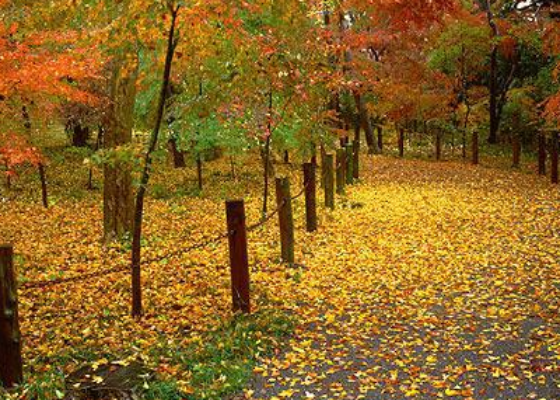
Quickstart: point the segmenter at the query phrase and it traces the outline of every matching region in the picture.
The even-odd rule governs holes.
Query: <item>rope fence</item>
[[[247,234],[253,232],[266,225],[276,216],[278,216],[282,260],[284,264],[295,265],[294,252],[295,247],[292,202],[305,195],[305,208],[308,233],[317,229],[316,206],[316,186],[315,165],[307,162],[304,166],[304,177],[302,189],[292,197],[288,178],[276,178],[276,201],[277,207],[254,224],[246,226],[244,200],[226,201],[227,231],[208,238],[192,245],[142,260],[142,264],[158,263],[166,259],[177,257],[221,242],[228,238],[231,279],[231,292],[234,311],[250,312],[249,268],[248,257]],[[109,268],[67,277],[62,276],[52,279],[31,281],[17,282],[14,266],[13,245],[0,246],[0,314],[7,317],[0,320],[0,343],[12,343],[16,347],[7,349],[0,345],[0,358],[5,358],[8,366],[5,370],[18,371],[22,370],[20,333],[19,329],[17,291],[26,292],[86,281],[114,274],[132,272],[131,262]],[[80,309],[74,310],[51,310],[40,316],[33,314],[31,320],[44,319],[48,320],[75,315]],[[21,376],[16,378],[0,376],[0,385],[10,386],[13,382],[21,382]],[[329,196],[334,196],[333,192],[334,182],[326,182],[325,187],[326,199],[328,190],[333,191]],[[348,165],[349,160],[336,166],[338,171]],[[133,281],[132,295],[136,294]],[[327,174],[333,181],[333,174]],[[351,153],[347,152],[347,157],[351,157]],[[327,208],[333,208],[326,202]]]
[[[85,273],[70,277],[63,277],[46,280],[32,281],[26,281],[19,284],[18,289],[25,292],[34,289],[39,289],[61,285],[86,281],[104,276],[130,271],[131,265],[127,264],[89,273]],[[157,263],[170,258],[174,258],[194,251],[203,249],[213,244],[218,243],[231,236],[232,232],[227,232],[187,247],[155,257],[142,260],[142,264],[148,264]],[[247,227],[247,232],[252,232],[265,225],[273,219],[285,204],[285,202],[279,205],[273,211],[256,223]],[[299,193],[291,197],[291,202],[299,199],[305,192],[309,185],[305,185]]]

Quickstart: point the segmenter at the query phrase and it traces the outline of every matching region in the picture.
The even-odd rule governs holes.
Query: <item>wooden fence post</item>
[[[305,194],[306,216],[306,227],[308,232],[313,232],[317,230],[317,217],[316,194],[316,171],[314,163],[304,163],[304,180]]]
[[[479,164],[479,136],[478,131],[474,131],[472,137],[472,164],[477,165]]]
[[[231,200],[226,202],[227,226],[228,232],[230,265],[231,273],[232,294],[233,308],[234,312],[239,311],[246,313],[250,313],[250,285],[248,259],[246,223],[244,201],[242,200]]]
[[[294,228],[289,179],[286,177],[276,177],[276,192],[277,206],[279,210],[279,221],[281,241],[281,255],[283,262],[290,264],[295,263],[294,250]]]
[[[360,178],[360,141],[356,139],[353,143],[353,178],[357,180]]]
[[[6,388],[10,388],[22,382],[23,376],[21,349],[21,339],[19,327],[18,314],[17,285],[13,263],[13,247],[10,245],[2,245],[0,248],[0,384]]]
[[[547,156],[546,143],[546,138],[544,132],[541,131],[538,136],[538,144],[539,146],[538,157],[539,175],[546,175],[546,160]]]
[[[323,175],[324,183],[325,206],[331,209],[334,209],[335,202],[334,199],[334,158],[332,154],[326,154],[323,158],[323,165],[324,177]]]
[[[521,143],[520,138],[516,135],[515,134],[512,140],[512,167],[517,169],[520,165],[521,153]]]
[[[559,154],[559,145],[558,141],[559,139],[559,135],[557,131],[553,131],[551,135],[551,182],[554,184],[558,184],[559,180],[559,175],[558,177],[559,172],[558,168]]]
[[[353,145],[351,144],[346,144],[345,149],[346,155],[345,159],[346,163],[345,173],[346,171],[346,183],[349,185],[353,184],[354,181],[353,168],[354,163],[353,158]]]
[[[345,190],[345,151],[342,147],[336,150],[336,190],[337,194],[344,194]]]
[[[399,153],[399,157],[403,158],[404,156],[404,139],[405,141],[404,134],[404,128],[400,127],[402,128],[399,128],[398,137],[398,143]]]

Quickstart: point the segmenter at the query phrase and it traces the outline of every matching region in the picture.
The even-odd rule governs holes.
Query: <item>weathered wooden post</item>
[[[349,185],[353,184],[354,180],[353,171],[353,145],[351,144],[346,144],[345,149],[346,155],[345,159],[346,163],[345,167],[346,177],[346,183]]]
[[[553,131],[551,134],[551,182],[554,184],[558,184],[559,180],[559,175],[558,177],[559,172],[558,168],[559,154],[559,142],[558,144],[559,136],[558,131]]]
[[[520,165],[521,153],[521,143],[520,139],[518,135],[514,135],[512,139],[512,167],[517,169]]]
[[[245,313],[250,313],[250,286],[247,243],[245,209],[243,200],[231,200],[226,202],[227,227],[228,231],[230,265],[231,273],[232,294],[233,308],[234,311],[241,311]]]
[[[313,232],[317,230],[317,217],[316,194],[316,171],[314,163],[304,163],[304,180],[305,196],[306,218],[306,227],[308,232]]]
[[[279,210],[279,221],[281,241],[281,255],[283,262],[290,264],[295,263],[294,250],[294,228],[289,179],[286,177],[276,177],[276,192],[277,206]]]
[[[336,150],[336,190],[337,194],[344,194],[345,188],[344,190],[345,184],[345,151],[342,147]]]
[[[399,157],[403,158],[404,156],[404,147],[405,135],[404,128],[400,127],[399,129],[398,136],[398,143],[399,153]]]
[[[538,137],[538,157],[539,175],[546,175],[546,160],[547,156],[546,143],[546,138],[544,132],[540,131]]]
[[[358,180],[360,176],[359,172],[360,168],[360,141],[356,139],[353,143],[353,169],[352,167],[353,174],[353,178],[357,180]]]
[[[472,137],[472,162],[475,166],[479,164],[479,136],[478,131],[474,131]]]
[[[325,206],[331,209],[334,209],[335,202],[334,199],[334,158],[332,154],[326,154],[323,158],[324,184]]]
[[[13,263],[13,247],[10,245],[1,245],[0,248],[0,382],[4,387],[9,388],[22,382],[23,376],[21,349],[21,337],[19,328],[18,313],[17,286],[16,278]]]

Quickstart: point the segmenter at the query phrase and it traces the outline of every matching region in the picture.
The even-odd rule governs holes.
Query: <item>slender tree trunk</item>
[[[197,157],[197,162],[196,160],[197,168],[197,173],[198,187],[199,191],[202,191],[203,189],[203,165],[201,156],[200,153]]]
[[[494,46],[491,55],[490,63],[489,88],[489,96],[490,94],[489,105],[490,129],[488,139],[488,143],[493,144],[498,144],[498,138],[499,122],[498,113],[498,95],[499,97],[497,79],[497,61],[498,51],[497,46]]]
[[[40,163],[38,166],[38,170],[41,184],[42,202],[44,207],[47,208],[49,207],[48,201],[47,182],[45,169],[44,164]]]
[[[145,154],[144,166],[139,187],[136,196],[134,219],[132,250],[132,314],[135,318],[141,316],[142,312],[141,273],[141,244],[144,203],[145,196],[150,177],[152,161],[152,153],[156,150],[161,123],[162,123],[169,83],[174,52],[177,43],[175,39],[175,26],[180,7],[178,5],[171,13],[171,24],[168,36],[166,56],[161,90],[158,105],[156,122],[150,138],[149,146]]]
[[[442,148],[442,134],[440,130],[438,128],[436,131],[436,144],[435,142],[436,148],[436,160],[439,161],[441,160]]]
[[[546,160],[547,156],[546,145],[546,138],[544,132],[540,132],[538,138],[538,157],[539,175],[546,175]]]
[[[237,180],[236,176],[235,161],[233,154],[232,156],[231,154],[230,159],[231,175],[233,180]]]
[[[477,165],[479,164],[479,135],[477,131],[473,131],[472,142],[472,164]]]
[[[263,205],[263,217],[265,217],[267,213],[267,207],[269,191],[269,179],[271,170],[270,149],[272,129],[272,123],[271,119],[272,117],[273,101],[272,86],[269,92],[269,113],[268,128],[268,132],[266,140],[263,158],[264,166],[264,182]]]
[[[404,156],[404,139],[405,141],[404,135],[405,137],[404,129],[403,127],[399,127],[398,130],[398,141],[399,157],[403,158]]]
[[[555,130],[551,135],[551,181],[554,185],[559,183],[559,133]]]
[[[512,165],[514,168],[518,168],[520,166],[521,152],[521,143],[520,139],[516,134],[512,139],[512,156],[513,160]]]

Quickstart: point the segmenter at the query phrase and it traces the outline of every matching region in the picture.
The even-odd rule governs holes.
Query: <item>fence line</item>
[[[81,274],[69,277],[62,277],[48,280],[28,281],[21,283],[18,289],[24,291],[28,291],[32,289],[38,289],[85,281],[104,276],[125,272],[130,270],[130,264],[128,263],[125,265],[120,265],[110,268],[94,272]],[[142,260],[142,264],[148,264],[163,261],[164,259],[173,258],[193,251],[202,249],[228,238],[234,232],[227,232],[219,235],[193,245],[163,255]],[[247,232],[252,232],[265,225],[277,214],[283,205],[282,204],[265,217],[258,222],[247,227]],[[305,185],[300,192],[291,198],[293,200],[300,198],[305,192],[307,185]]]

